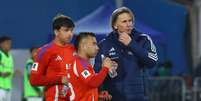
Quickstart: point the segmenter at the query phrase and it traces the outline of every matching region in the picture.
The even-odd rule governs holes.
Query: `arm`
[[[152,41],[150,37],[148,35],[144,34],[142,34],[146,39],[145,38],[145,42],[143,46],[144,47],[139,46],[135,40],[133,38],[132,40],[129,44],[128,47],[130,47],[130,48],[136,55],[137,56],[139,57],[139,61],[149,67],[153,67],[156,63],[158,60],[158,58],[155,46]]]
[[[3,77],[8,78],[12,78],[14,73],[14,69],[13,58],[11,54],[9,52],[8,54],[11,58],[11,60],[9,64],[2,64],[3,66],[2,65],[3,69]],[[4,68],[5,67],[7,68]]]
[[[30,77],[30,83],[34,86],[45,86],[49,85],[62,84],[62,77],[58,75],[54,75],[52,76],[51,74],[51,76],[46,73],[46,72],[48,68],[48,64],[50,60],[50,58],[51,58],[49,53],[44,51],[43,52],[45,53],[42,53],[42,56],[40,52],[42,51],[39,51],[35,57],[34,60],[34,64],[32,65]]]
[[[98,51],[98,54],[96,55],[96,57],[95,57],[95,64],[94,64],[94,69],[97,74],[101,69],[102,68],[102,63],[103,61],[102,61],[102,58],[101,55],[104,55],[104,52],[103,52],[103,47],[101,46],[101,44],[99,44],[99,51]],[[100,91],[105,90],[106,88],[104,87],[104,83],[107,80],[107,77],[106,78],[103,82],[103,84],[99,88]],[[107,76],[107,75],[106,76]]]
[[[33,63],[30,63],[26,64],[26,69],[28,72],[28,77],[30,77],[31,68]]]
[[[96,88],[100,86],[107,75],[108,71],[109,71],[108,67],[104,66],[102,68],[99,73],[94,73],[93,69],[90,64],[89,66],[88,64],[88,67],[83,67],[80,63],[76,63],[77,66],[76,67],[80,78],[86,85]]]
[[[101,46],[98,47],[100,48],[98,52],[98,53],[95,58],[95,62],[94,67],[95,72],[98,73],[101,69],[102,65],[101,67],[102,63],[102,59],[101,56],[103,53],[101,47]]]
[[[86,84],[92,87],[96,88],[100,86],[103,82],[105,78],[107,75],[109,69],[107,67],[103,67],[100,72],[96,74],[85,80],[84,79],[85,83]]]
[[[4,65],[2,63],[2,55],[0,53],[0,65]]]
[[[2,55],[0,53],[0,77],[4,76],[3,75],[2,70],[3,70],[2,66],[4,65],[1,63],[2,59]]]
[[[85,84],[94,88],[96,88],[100,86],[103,82],[103,81],[107,75],[109,69],[107,67],[103,67],[99,73],[91,75],[90,76],[86,78],[82,76],[81,78],[83,82],[84,81]],[[80,74],[82,75],[82,74],[84,71]]]

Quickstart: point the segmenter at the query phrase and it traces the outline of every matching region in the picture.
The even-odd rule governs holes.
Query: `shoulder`
[[[69,50],[74,51],[75,51],[75,48],[73,44],[69,44],[68,47]]]
[[[2,57],[5,53],[1,50],[0,51],[0,57]]]
[[[26,65],[27,64],[33,63],[33,59],[31,58],[30,58],[26,61]]]
[[[145,33],[135,31],[133,35],[132,35],[136,41],[141,42],[151,42],[152,44],[152,40],[150,36],[151,35],[149,35]]]
[[[0,56],[4,54],[2,50],[0,50]]]
[[[150,41],[151,40],[152,40],[150,36],[150,35],[144,33],[140,34],[140,37],[146,38],[145,39]]]
[[[115,37],[112,36],[111,33],[110,34],[100,41],[99,40],[99,44],[100,48],[102,46],[107,46],[113,43],[113,42],[115,38]]]
[[[0,50],[0,62],[2,59],[2,52]]]
[[[105,38],[103,39],[100,41],[99,40],[99,44],[100,46],[105,44],[108,43],[108,39]]]
[[[3,54],[3,52],[0,48],[0,54]]]
[[[156,52],[156,48],[153,41],[152,40],[150,36],[151,35],[145,34],[141,34],[140,36],[142,37],[144,42],[149,44],[146,45],[149,46],[150,46],[153,52]]]
[[[46,44],[38,49],[37,54],[37,58],[40,59],[45,55],[50,54],[51,54],[51,53],[54,48],[53,44],[51,43],[47,44]]]
[[[53,48],[54,48],[52,43],[49,43],[44,45],[38,49],[38,52],[45,52],[49,51]]]
[[[89,61],[88,63],[87,61],[82,59],[78,57],[75,58],[77,65],[77,67],[80,67],[84,69],[87,69],[90,64],[89,65]]]
[[[104,53],[106,51],[112,46],[114,46],[112,42],[110,42],[110,40],[106,38],[105,38],[99,42],[98,46],[100,51]]]

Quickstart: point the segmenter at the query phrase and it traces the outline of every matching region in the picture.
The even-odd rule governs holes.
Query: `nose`
[[[70,31],[69,34],[70,37],[74,36],[73,35],[73,31]]]
[[[131,22],[127,22],[127,26],[129,27],[133,27],[133,23],[130,21]]]

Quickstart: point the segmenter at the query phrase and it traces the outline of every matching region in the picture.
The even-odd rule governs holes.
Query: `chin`
[[[131,34],[132,31],[129,31],[126,33]]]
[[[67,44],[71,42],[71,40],[69,41],[68,39],[65,43]]]
[[[93,58],[97,55],[95,54],[93,55],[91,55],[90,58]]]

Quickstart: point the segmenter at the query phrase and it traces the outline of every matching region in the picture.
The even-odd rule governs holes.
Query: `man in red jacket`
[[[69,97],[66,92],[67,92],[67,69],[70,63],[72,63],[73,59],[74,49],[73,45],[69,44],[73,36],[74,23],[73,22],[70,18],[64,15],[59,15],[54,18],[53,23],[53,29],[55,36],[53,41],[48,44],[45,45],[38,50],[37,54],[34,59],[34,63],[32,66],[30,77],[30,83],[34,86],[45,86],[45,97],[46,101],[68,101]]]
[[[68,70],[69,85],[71,92],[70,100],[73,101],[98,101],[98,87],[100,86],[107,75],[109,71],[110,68],[112,67],[113,61],[111,61],[111,59],[107,57],[103,59],[102,68],[100,72],[96,74],[94,71],[92,66],[90,62],[90,59],[95,57],[97,53],[99,48],[98,48],[95,36],[93,33],[87,32],[83,32],[78,35],[75,42],[75,46],[77,53],[77,55],[73,63]],[[111,98],[109,95],[108,100],[112,99]]]

